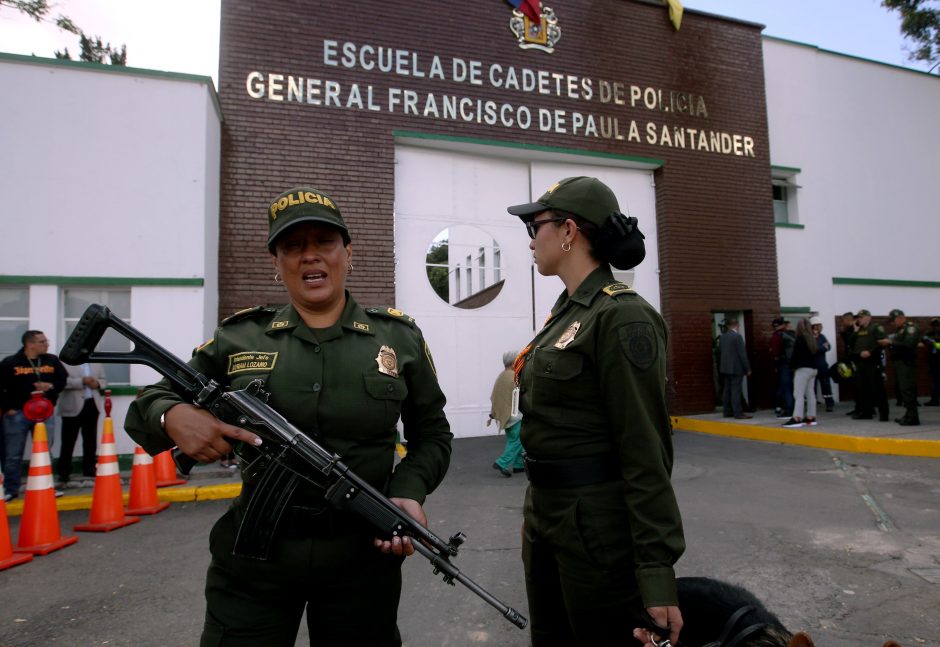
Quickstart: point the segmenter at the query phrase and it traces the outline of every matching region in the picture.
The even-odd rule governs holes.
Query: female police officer
[[[665,400],[666,329],[661,316],[629,287],[614,280],[609,263],[626,270],[643,259],[643,243],[634,219],[622,215],[613,192],[596,178],[574,177],[556,183],[536,202],[507,209],[526,223],[539,274],[559,276],[565,286],[544,326],[515,362],[524,424],[521,433],[529,482],[524,509],[523,556],[534,647],[626,645],[633,630],[644,625],[644,608],[661,627],[669,627],[673,644],[681,627],[673,565],[684,550],[680,516],[670,480],[672,461],[671,428]],[[638,630],[635,637],[647,640],[648,634]]]
[[[190,364],[204,374],[237,390],[260,378],[271,395],[269,404],[297,427],[339,454],[349,467],[424,524],[423,500],[441,481],[449,463],[451,434],[443,412],[444,401],[424,339],[412,319],[392,308],[361,308],[344,288],[353,255],[348,231],[336,203],[326,194],[314,188],[295,188],[276,197],[268,209],[269,245],[277,281],[284,284],[291,303],[282,307],[255,307],[224,320],[211,340],[196,350]],[[215,525],[210,536],[211,563],[206,582],[207,611],[201,645],[293,645],[304,608],[315,645],[401,645],[396,619],[401,584],[400,561],[415,550],[409,539],[379,540],[356,518],[325,508],[321,491],[312,486],[298,488],[280,522],[267,561],[233,555],[236,529],[258,478],[246,477],[242,495]],[[126,429],[151,454],[175,445],[191,457],[208,463],[228,454],[234,441],[257,442],[255,435],[220,422],[205,411],[182,402],[164,380],[146,390],[129,411]],[[409,453],[393,471],[396,425],[401,418]]]

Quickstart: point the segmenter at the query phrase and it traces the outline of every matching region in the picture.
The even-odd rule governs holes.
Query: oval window
[[[501,265],[500,249],[494,238],[479,228],[468,225],[453,225],[440,232],[428,246],[426,256],[426,273],[432,289],[443,301],[457,308],[474,309],[490,303],[501,291],[504,281]]]

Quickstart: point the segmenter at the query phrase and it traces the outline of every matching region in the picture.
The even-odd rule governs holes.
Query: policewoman
[[[268,207],[269,247],[276,281],[285,287],[290,303],[281,307],[255,307],[223,320],[213,338],[196,350],[189,364],[209,377],[238,390],[259,378],[270,395],[269,404],[305,433],[341,456],[347,466],[424,524],[423,501],[442,480],[449,464],[451,434],[443,410],[445,403],[427,345],[412,318],[392,308],[363,308],[345,289],[346,276],[353,270],[349,232],[335,200],[316,188],[294,188],[276,197]],[[348,513],[327,509],[320,489],[307,483],[296,490],[280,522],[266,561],[232,554],[239,521],[260,475],[249,475],[232,507],[215,525],[210,536],[211,561],[206,582],[207,608],[201,646],[293,645],[304,610],[314,645],[401,646],[396,620],[401,584],[400,562],[415,551],[409,539],[388,541],[376,537],[370,528]],[[129,410],[126,426],[132,437],[153,455],[174,446],[203,463],[220,459],[240,440],[249,454],[260,439],[180,400],[165,380],[148,388]],[[401,421],[408,454],[393,470],[397,423]]]
[[[674,564],[685,549],[680,514],[670,479],[673,460],[670,422],[665,398],[667,329],[659,313],[628,286],[614,280],[610,265],[625,270],[641,262],[646,250],[635,219],[624,216],[612,191],[596,178],[574,177],[561,180],[533,203],[509,207],[508,212],[521,218],[527,227],[539,274],[559,277],[565,286],[542,329],[517,358],[516,369],[523,423],[521,434],[529,483],[524,504],[523,557],[534,647],[567,646],[597,647],[633,644],[633,634],[643,643],[651,636],[642,630],[646,610],[675,644],[682,622],[677,603]]]

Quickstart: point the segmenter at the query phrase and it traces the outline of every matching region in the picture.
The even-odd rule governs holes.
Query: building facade
[[[448,402],[447,412],[457,436],[485,435],[489,392],[505,351],[522,348],[542,324],[562,285],[535,272],[525,230],[504,208],[535,199],[560,177],[595,175],[610,185],[646,235],[647,259],[622,277],[664,314],[670,330],[669,391],[673,413],[711,412],[716,402],[712,346],[721,319],[737,314],[755,367],[748,394],[757,406],[772,405],[771,319],[819,314],[832,341],[840,313],[865,307],[880,317],[898,306],[921,323],[938,314],[940,275],[931,264],[939,220],[930,177],[940,165],[940,134],[931,128],[933,107],[940,104],[940,78],[761,35],[762,26],[688,10],[677,31],[660,1],[631,0],[545,2],[542,22],[531,24],[500,0],[475,13],[452,0],[350,14],[345,6],[309,0],[287,3],[222,2],[219,93],[206,78],[3,55],[0,59],[0,81],[16,90],[4,103],[1,199],[4,253],[0,255],[0,341],[14,351],[20,329],[41,328],[58,348],[86,302],[106,302],[146,333],[184,358],[210,334],[218,319],[249,305],[284,303],[266,247],[266,209],[271,198],[291,186],[313,185],[334,197],[351,229],[355,269],[347,286],[361,304],[393,306],[415,317],[429,341]],[[151,370],[134,366],[118,375],[117,425],[136,388],[156,378]],[[119,433],[119,452],[130,453],[130,440]]]

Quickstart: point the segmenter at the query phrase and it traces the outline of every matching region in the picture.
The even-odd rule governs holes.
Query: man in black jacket
[[[33,392],[39,391],[54,404],[60,392],[65,388],[68,372],[56,356],[47,352],[49,343],[44,333],[37,330],[29,330],[22,335],[23,348],[15,354],[4,358],[0,364],[0,409],[2,413],[4,449],[2,463],[6,501],[18,497],[21,481],[22,463],[27,439],[35,423],[27,419],[23,412],[23,406],[30,399]],[[46,421],[50,450],[54,440],[54,417]]]
[[[751,372],[750,365],[746,354],[745,341],[738,331],[739,323],[736,318],[729,318],[726,322],[726,331],[721,335],[719,345],[720,358],[719,363],[719,370],[723,378],[723,413],[725,417],[733,416],[737,419],[748,419],[753,417],[744,413],[742,407],[742,384],[745,376],[750,376]]]

